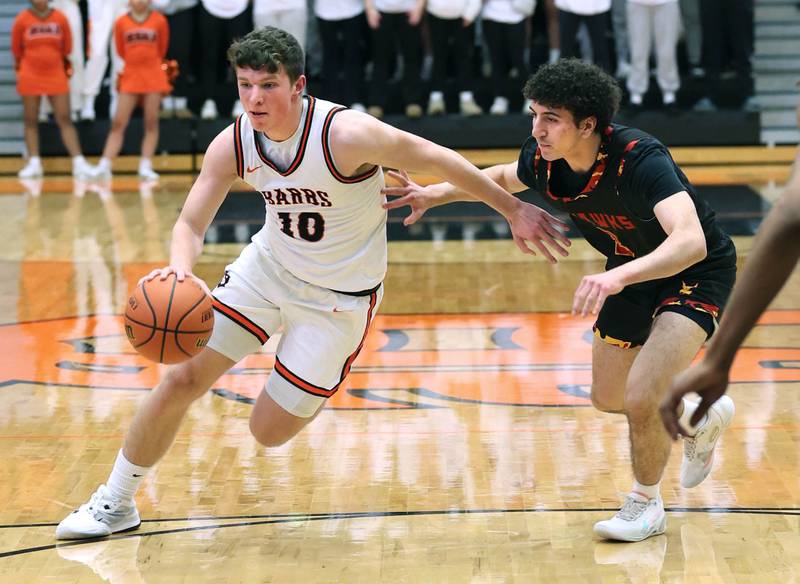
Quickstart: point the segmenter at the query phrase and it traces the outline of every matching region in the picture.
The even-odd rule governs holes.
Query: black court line
[[[323,514],[250,515],[157,519],[145,520],[141,523],[155,523],[185,521],[211,521],[248,519],[244,521],[160,530],[149,532],[134,532],[108,537],[64,542],[9,551],[0,552],[0,558],[9,557],[66,547],[73,547],[102,541],[220,529],[227,528],[315,521],[388,517],[411,517],[424,516],[489,514],[506,513],[611,512],[618,508],[569,508],[557,509],[523,508],[521,509],[463,509],[373,512],[347,512]],[[753,514],[758,515],[781,515],[800,516],[800,508],[735,508],[713,507],[669,507],[664,510],[671,513]],[[7,529],[27,527],[55,527],[55,523],[37,524],[0,525],[0,529]]]

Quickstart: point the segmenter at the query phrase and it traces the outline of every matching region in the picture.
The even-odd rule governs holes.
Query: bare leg
[[[23,104],[24,135],[27,151],[29,157],[36,157],[40,156],[38,126],[38,116],[41,100],[41,96],[22,96]]]
[[[57,95],[48,96],[54,114],[55,120],[58,126],[64,146],[72,157],[80,156],[82,153],[78,135],[70,116],[70,108],[69,93]]]
[[[627,381],[625,395],[625,411],[629,421],[633,469],[636,480],[643,485],[652,485],[659,482],[669,457],[671,441],[660,421],[658,407],[674,376],[688,367],[706,339],[706,333],[700,326],[685,316],[672,312],[664,312],[655,319],[651,333],[632,365]]]
[[[144,134],[141,147],[141,157],[145,159],[151,159],[156,151],[159,137],[159,112],[161,95],[157,93],[150,93],[145,95],[144,100]]]
[[[119,93],[115,116],[112,122],[111,129],[107,138],[102,155],[102,157],[112,161],[119,153],[121,149],[126,128],[139,99],[139,95],[126,93]]]
[[[147,397],[138,410],[127,433],[123,450],[126,459],[136,465],[146,467],[152,466],[166,453],[173,441],[183,418],[192,402],[204,395],[214,382],[236,363],[212,349],[205,348],[200,354],[186,362],[170,368],[162,380]]]
[[[606,342],[594,336],[592,351],[592,380],[591,397],[594,407],[601,411],[609,413],[624,413],[625,392],[626,382],[631,368],[642,347],[624,349]]]
[[[266,392],[261,391],[250,417],[250,431],[259,443],[265,446],[280,446],[292,438],[318,415],[324,406],[319,408],[314,415],[306,418],[296,416],[288,412],[275,402]]]

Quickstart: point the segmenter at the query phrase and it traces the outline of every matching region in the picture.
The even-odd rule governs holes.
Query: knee
[[[256,421],[254,417],[250,416],[249,427],[251,433],[258,443],[266,447],[277,447],[281,446],[287,442],[292,438],[293,434],[282,433],[273,426]]]
[[[633,386],[629,383],[625,396],[624,410],[630,421],[645,421],[651,418],[657,410],[657,402],[654,398],[652,388],[648,386]]]
[[[60,113],[54,114],[55,121],[57,125],[61,128],[68,127],[71,123],[69,112],[64,113],[62,112]]]
[[[605,387],[593,382],[591,389],[591,401],[594,408],[600,411],[608,413],[621,413],[623,410],[622,392],[611,388]]]
[[[162,384],[171,401],[182,402],[190,402],[196,400],[206,393],[208,388],[197,375],[190,361],[170,368],[162,380]]]
[[[127,121],[120,120],[118,119],[114,119],[111,124],[110,132],[120,133],[124,132],[127,126]]]

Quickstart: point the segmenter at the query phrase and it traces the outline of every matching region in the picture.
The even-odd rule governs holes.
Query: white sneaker
[[[508,112],[508,108],[509,104],[508,99],[500,96],[496,96],[490,108],[490,115],[506,115]]]
[[[113,499],[105,485],[100,485],[89,501],[78,508],[60,522],[56,529],[56,539],[86,539],[107,536],[111,534],[138,528],[141,522],[135,503],[126,504],[117,499]]]
[[[23,179],[27,179],[38,178],[43,176],[43,168],[39,159],[31,159],[17,174],[18,178]]]
[[[79,161],[73,161],[72,166],[72,176],[77,179],[86,179],[91,178],[92,174],[92,166],[83,159]]]
[[[138,177],[143,180],[150,181],[157,181],[161,176],[153,170],[151,166],[144,166],[140,165],[138,169]]]
[[[735,412],[735,406],[733,401],[728,395],[724,395],[711,406],[706,415],[706,421],[696,428],[694,437],[684,437],[683,456],[681,465],[680,478],[681,485],[686,488],[691,488],[700,484],[711,472],[713,465],[715,446],[725,428],[729,425]]]
[[[97,164],[99,165],[91,166],[88,172],[88,178],[96,180],[106,180],[111,179],[112,175],[112,169],[108,166],[101,164]]]
[[[628,495],[624,504],[620,511],[612,519],[597,522],[594,527],[595,534],[606,539],[631,542],[640,541],[652,536],[664,533],[666,528],[666,515],[661,497],[649,499],[633,491]]]
[[[482,115],[484,110],[477,104],[471,94],[461,96],[459,100],[460,104],[460,111],[461,115],[469,117]]]
[[[231,118],[236,118],[245,113],[245,110],[241,101],[240,100],[236,100],[233,106],[231,113]]]
[[[427,108],[427,113],[429,116],[442,115],[446,113],[445,103],[443,94],[440,92],[431,92]]]
[[[201,111],[201,119],[208,120],[212,120],[218,118],[218,112],[216,104],[213,100],[207,99],[203,104]]]

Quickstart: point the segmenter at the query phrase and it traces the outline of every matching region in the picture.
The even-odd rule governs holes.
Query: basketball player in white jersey
[[[528,254],[527,240],[554,262],[548,247],[565,256],[569,241],[562,233],[564,224],[536,207],[519,201],[456,153],[357,112],[305,95],[304,54],[295,38],[278,28],[264,27],[233,43],[227,55],[236,72],[240,98],[247,112],[216,137],[207,150],[199,177],[190,191],[173,231],[169,266],[149,274],[148,279],[175,273],[179,280],[193,276],[191,270],[201,252],[206,231],[234,181],[240,176],[260,193],[266,204],[266,225],[228,268],[213,294],[216,313],[213,335],[206,348],[194,358],[172,367],[140,406],[110,475],[87,502],[60,523],[55,533],[58,539],[92,538],[136,528],[140,523],[133,496],[146,472],[166,453],[189,406],[242,358],[258,349],[283,325],[274,368],[252,411],[249,428],[257,441],[266,446],[282,445],[309,423],[342,384],[362,344],[382,298],[387,255],[383,165],[440,176],[495,208],[508,219],[516,244]]]

